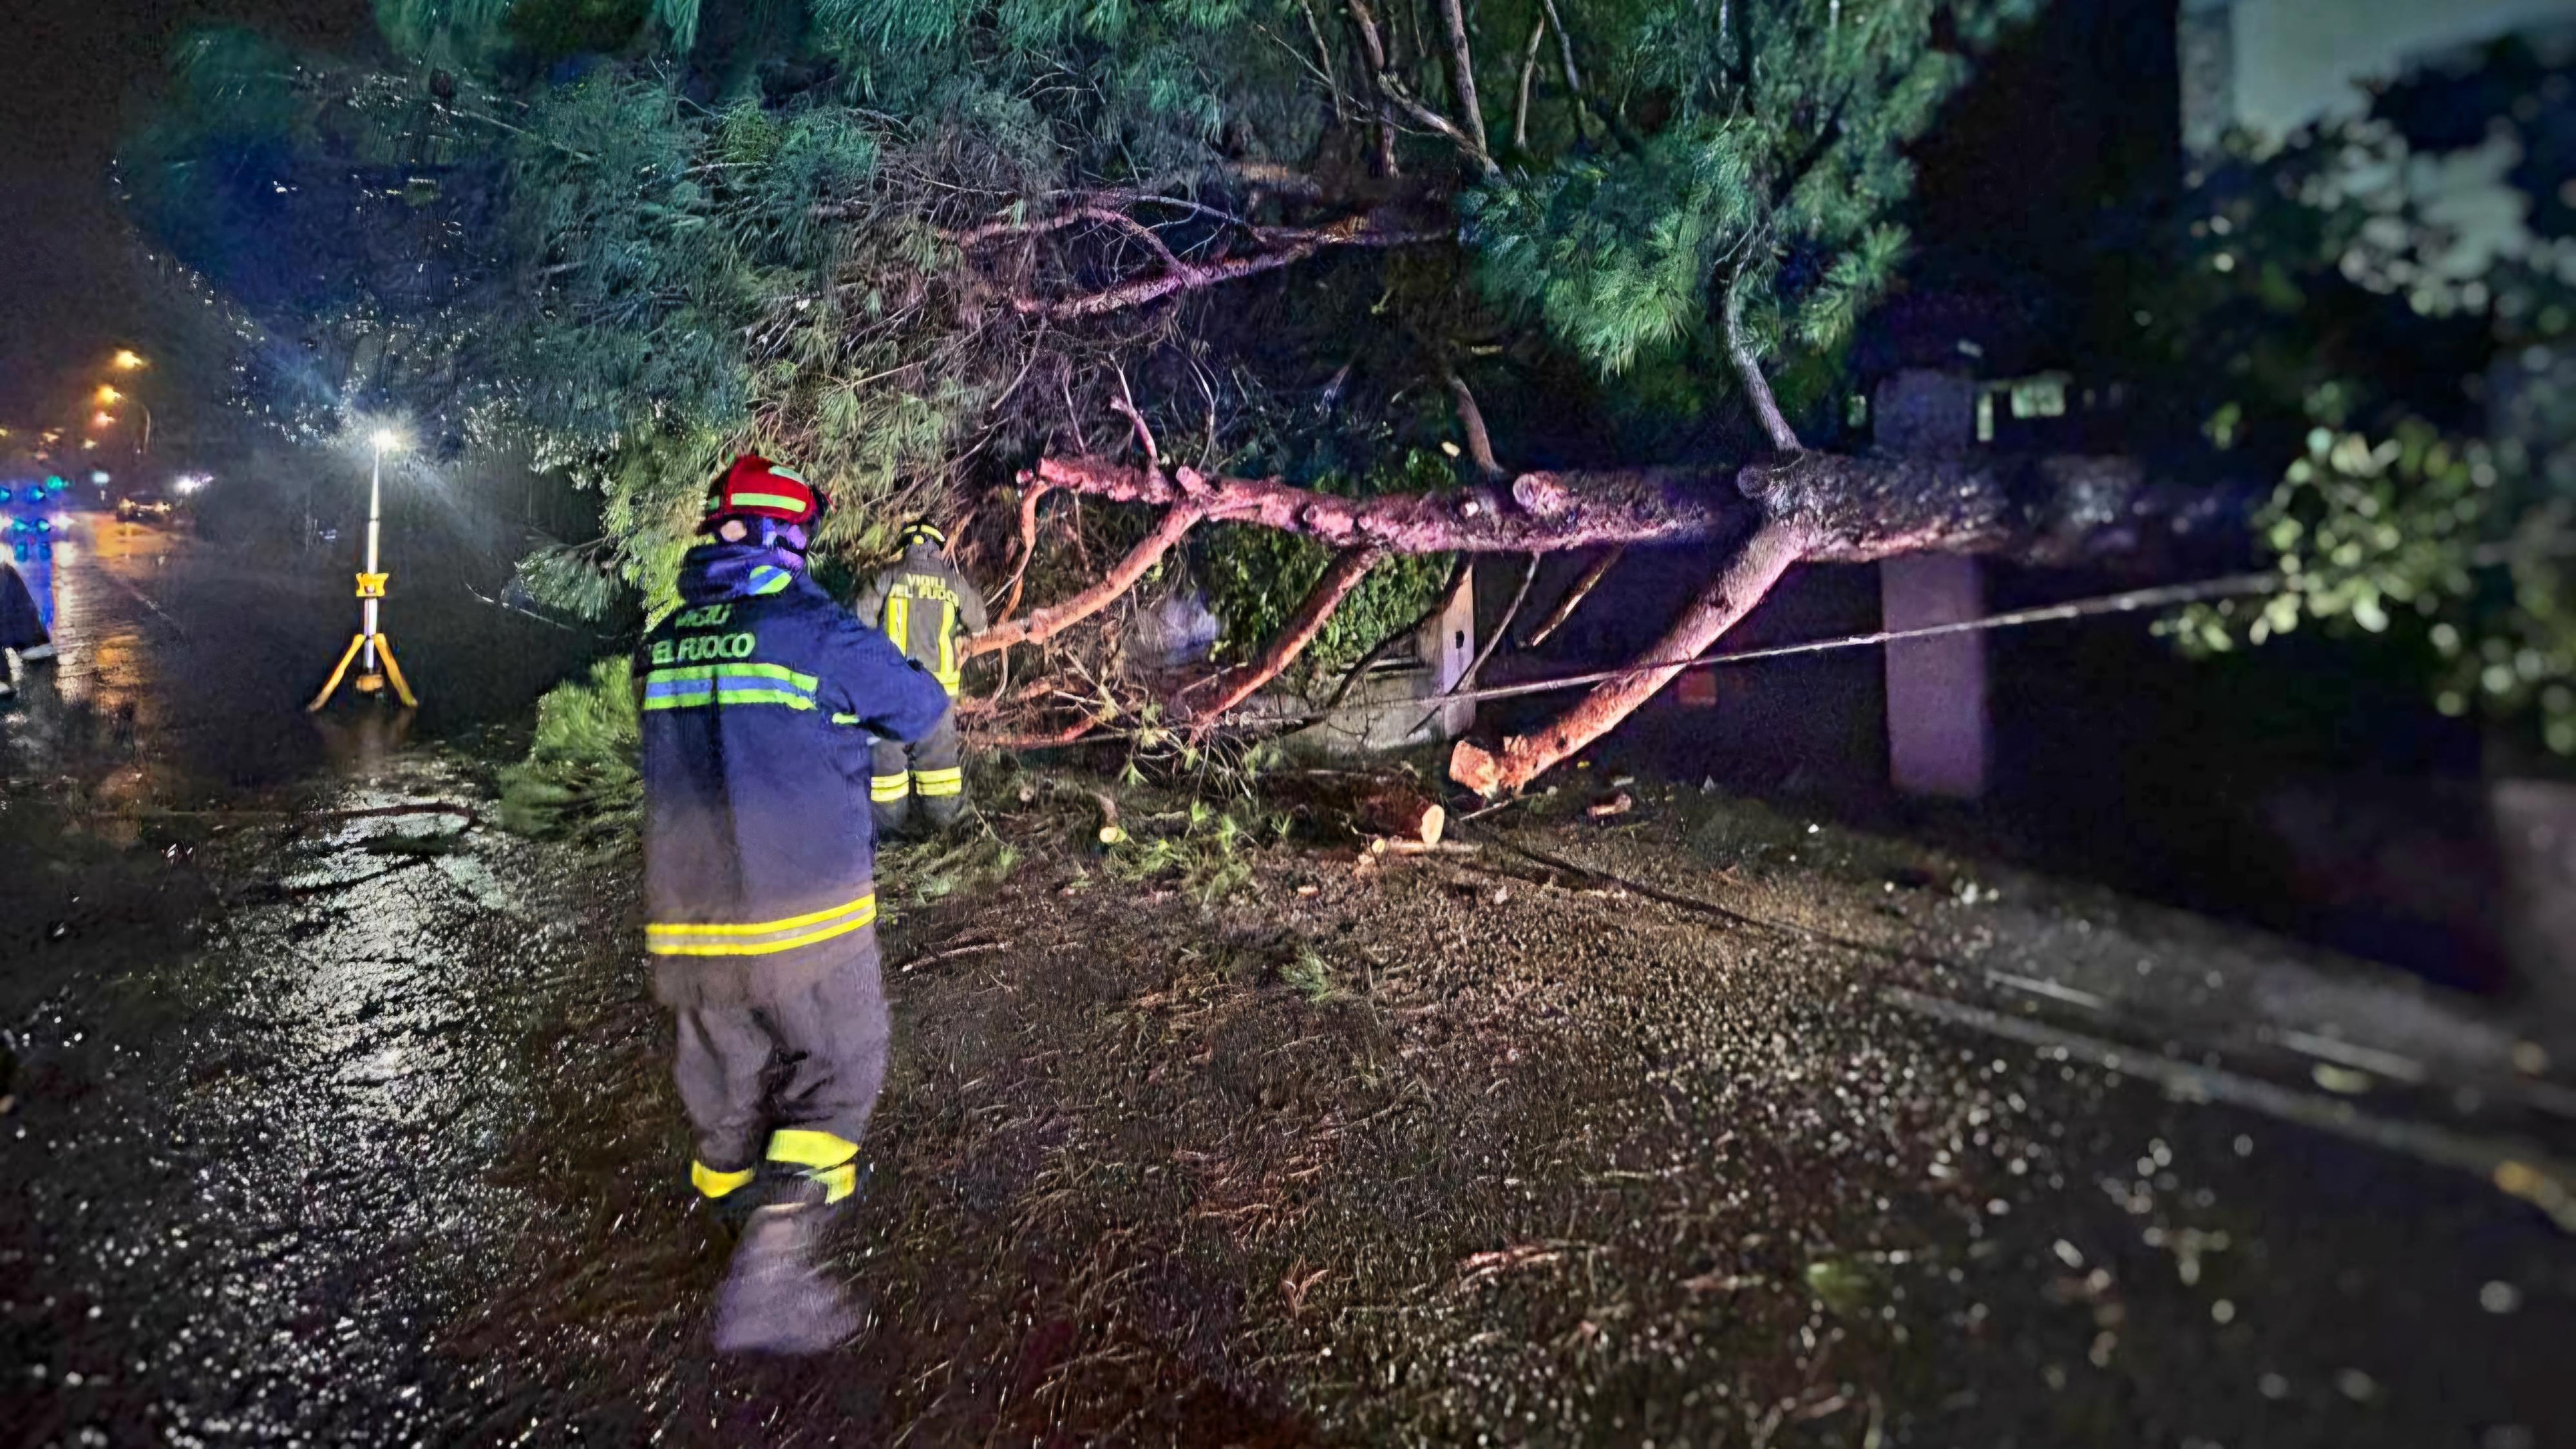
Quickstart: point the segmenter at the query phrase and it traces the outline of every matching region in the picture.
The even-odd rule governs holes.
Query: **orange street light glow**
[[[113,366],[120,370],[129,371],[146,366],[146,360],[139,354],[129,349],[119,349],[113,357]]]
[[[102,406],[111,405],[122,400],[124,395],[113,386],[103,384],[97,389],[96,399]]]

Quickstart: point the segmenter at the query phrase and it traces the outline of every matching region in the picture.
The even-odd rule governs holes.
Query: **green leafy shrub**
[[[2281,481],[2253,521],[2262,552],[2283,583],[2268,595],[2193,607],[2163,625],[2189,649],[2203,654],[2259,644],[2305,625],[2387,640],[2414,667],[2441,712],[2530,728],[2552,752],[2576,757],[2576,607],[2567,576],[2576,500],[2576,273],[2576,211],[2568,207],[2570,156],[2550,102],[2576,81],[2576,54],[2505,41],[2488,48],[2477,67],[2429,66],[2394,81],[2366,114],[2305,129],[2270,149],[2241,137],[2196,196],[2184,257],[2149,310],[2175,368],[2160,390],[2192,403],[2219,452],[2258,460]]]

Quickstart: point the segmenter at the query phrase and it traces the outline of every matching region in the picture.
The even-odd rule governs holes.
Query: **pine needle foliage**
[[[640,825],[642,790],[637,763],[640,757],[639,720],[630,661],[622,656],[595,663],[586,678],[555,688],[542,700],[530,752],[525,760],[500,772],[500,815],[506,828],[525,835],[570,841],[591,848],[613,848],[632,842]]]
[[[1304,274],[1325,300],[1298,313],[1433,342],[1562,350],[1611,375],[1652,354],[1715,364],[1712,322],[1731,293],[1764,351],[1829,352],[1895,279],[1905,239],[1889,217],[1911,183],[1900,148],[1929,125],[1974,50],[2030,0],[1565,0],[1566,48],[1603,74],[1533,87],[1530,113],[1507,118],[1523,56],[1495,36],[1528,33],[1540,0],[1495,0],[1477,10],[1474,63],[1485,114],[1465,116],[1433,0],[1383,0],[1372,11],[1396,45],[1383,78],[1369,74],[1351,10],[1286,0],[375,0],[392,65],[293,53],[239,31],[210,32],[182,48],[175,99],[128,151],[137,208],[149,229],[293,336],[322,335],[345,362],[308,389],[320,409],[354,394],[434,416],[467,443],[519,446],[604,492],[612,551],[539,561],[527,576],[554,600],[596,606],[609,580],[660,600],[708,477],[740,447],[796,458],[836,494],[826,548],[870,554],[907,513],[954,514],[1024,457],[1101,417],[1104,380],[1122,370],[1167,431],[1201,432],[1208,465],[1250,446],[1217,425],[1207,369],[1232,370],[1245,416],[1286,416],[1313,370],[1262,328],[1341,350],[1268,309]],[[1160,303],[1057,318],[1029,301],[1105,287],[1180,257],[1200,266],[1305,225],[1375,208],[1407,230],[1459,228],[1469,264],[1425,266],[1373,252]],[[1452,115],[1451,135],[1520,132],[1506,166],[1408,120],[1383,139],[1398,175],[1367,175],[1379,90]],[[250,232],[254,209],[302,228],[293,283],[255,249],[191,243],[220,212]],[[1304,416],[1307,432],[1368,438],[1411,379],[1385,376],[1366,405]],[[390,231],[440,251],[428,282],[347,239]],[[1154,197],[1117,225],[1050,222],[1081,196]],[[383,171],[340,181],[354,156]]]
[[[1614,125],[1615,144],[1579,148],[1550,165],[1510,171],[1467,199],[1485,289],[1500,302],[1536,313],[1555,337],[1605,373],[1621,374],[1651,354],[1682,351],[1704,360],[1725,355],[1724,313],[1731,302],[1765,358],[1787,347],[1831,350],[1896,279],[1907,236],[1891,218],[1914,184],[1904,147],[1922,135],[1969,73],[1969,56],[2038,8],[2032,0],[1723,0],[1719,5],[1650,3],[1609,19],[1608,52],[1637,62],[1622,84],[1662,117],[1650,135]]]

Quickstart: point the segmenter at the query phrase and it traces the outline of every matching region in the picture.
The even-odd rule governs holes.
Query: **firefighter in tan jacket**
[[[903,652],[933,674],[953,700],[960,689],[960,639],[988,628],[987,605],[982,593],[944,556],[945,534],[927,521],[915,521],[904,529],[905,552],[864,588],[852,606],[861,621],[877,626]],[[960,817],[965,801],[960,745],[953,709],[932,734],[913,745],[882,739],[874,747],[870,798],[878,831],[898,830],[909,817],[913,796],[920,796],[923,813],[934,828],[945,827]]]

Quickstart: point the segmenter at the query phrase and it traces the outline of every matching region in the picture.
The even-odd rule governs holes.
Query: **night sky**
[[[369,30],[367,0],[8,0],[10,43],[0,47],[0,271],[0,323],[8,342],[0,354],[0,425],[54,425],[67,415],[102,360],[119,344],[153,351],[153,339],[140,330],[139,250],[111,192],[109,166],[119,137],[146,114],[173,38],[190,25],[225,19],[253,23],[274,35],[312,45],[348,44]],[[163,375],[154,382],[163,389],[187,388],[192,379]]]

